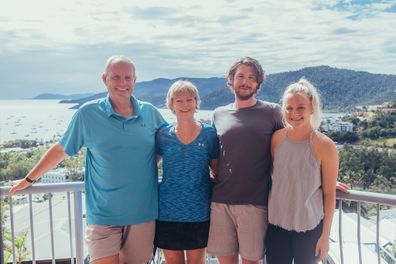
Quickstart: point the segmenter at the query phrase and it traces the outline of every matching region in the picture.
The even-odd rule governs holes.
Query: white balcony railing
[[[77,264],[84,263],[86,254],[83,243],[84,239],[83,231],[85,223],[83,200],[84,185],[81,181],[72,183],[44,184],[37,184],[25,190],[19,192],[12,198],[6,199],[9,187],[0,187],[0,204],[6,203],[7,212],[0,212],[2,216],[0,238],[0,243],[10,243],[12,250],[12,262],[16,264],[18,260],[16,244],[17,231],[15,225],[26,228],[28,235],[26,242],[29,253],[25,258],[29,259],[33,263],[51,259],[53,263],[62,259]],[[325,262],[330,264],[335,263],[339,264],[362,263],[366,259],[365,253],[371,245],[371,254],[376,255],[376,261],[367,263],[396,263],[394,256],[384,248],[386,243],[395,243],[395,240],[387,241],[380,237],[381,224],[380,217],[381,213],[380,206],[387,205],[396,207],[396,195],[355,191],[348,193],[337,192],[338,206],[334,221],[331,242],[332,247],[329,256]],[[366,227],[362,228],[361,203],[371,203],[376,205],[377,220],[375,226],[375,239],[370,240],[362,237],[362,231],[366,237]],[[346,235],[352,229],[347,225],[348,230],[344,230],[348,219],[342,209],[342,201],[357,201],[356,226],[354,232],[356,239],[352,246]],[[37,194],[47,194],[44,202],[35,202],[32,197]],[[44,227],[49,236],[44,236],[41,231],[34,230],[38,226]],[[37,245],[42,240],[49,240],[50,251],[47,246]],[[4,235],[3,228],[11,230],[7,242]],[[5,247],[0,253],[0,263],[4,263]],[[16,205],[20,200],[21,194],[28,197],[22,204]],[[155,263],[162,263],[162,258],[157,253],[157,258],[151,262]],[[44,251],[51,256],[37,256],[38,252]],[[63,231],[62,236],[54,235],[59,228]],[[214,263],[213,259],[207,258],[207,263]],[[24,211],[28,216],[17,216]],[[351,262],[351,255],[356,261]]]
[[[36,255],[38,250],[43,250],[47,252],[51,251],[51,259],[53,264],[58,258],[55,251],[60,249],[55,247],[54,216],[53,212],[54,208],[53,201],[53,194],[64,193],[67,197],[66,208],[60,208],[62,217],[67,215],[66,228],[68,235],[69,258],[73,264],[75,262],[79,264],[84,262],[84,248],[83,243],[84,239],[83,230],[83,212],[82,195],[85,185],[81,182],[74,182],[72,183],[46,184],[40,184],[34,185],[27,189],[17,192],[17,195],[7,199],[8,201],[9,213],[0,211],[2,219],[1,224],[0,241],[2,245],[5,239],[3,232],[3,228],[7,224],[9,224],[11,235],[12,259],[13,264],[17,262],[16,247],[15,241],[16,237],[15,222],[16,222],[14,209],[16,202],[20,201],[21,195],[28,195],[29,223],[26,229],[30,235],[30,239],[27,239],[30,245],[30,258],[33,264],[37,262]],[[42,207],[46,203],[40,203],[40,216],[44,211],[48,211],[48,221],[40,219],[40,223],[35,223],[35,214],[33,212],[33,194],[48,194],[48,209]],[[36,242],[42,234],[36,234],[35,230],[35,226],[39,225],[42,227],[44,222],[44,228],[40,229],[46,232],[45,228],[49,228],[50,251],[46,245],[44,249],[36,247]],[[10,187],[0,187],[0,208],[3,208],[4,197],[6,197]],[[0,263],[4,263],[5,247],[0,253]],[[27,216],[22,219],[18,219],[20,224],[26,227]],[[67,241],[62,241],[62,251],[66,251],[64,247]],[[44,240],[49,239],[45,235]],[[74,213],[72,214],[72,203]],[[7,221],[2,221],[7,217]],[[24,208],[18,208],[19,211]],[[64,259],[63,255],[61,258]]]

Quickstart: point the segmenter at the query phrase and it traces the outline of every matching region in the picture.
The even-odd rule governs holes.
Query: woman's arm
[[[329,246],[329,240],[332,222],[335,209],[336,193],[336,182],[338,174],[339,160],[338,153],[335,144],[328,138],[323,135],[318,137],[318,155],[321,162],[322,184],[324,203],[324,211],[323,228],[321,236],[318,241],[316,247],[315,255],[321,260],[328,254]]]
[[[337,181],[336,184],[336,190],[340,190],[340,191],[345,193],[349,193],[350,189],[349,185],[346,184],[342,182]]]

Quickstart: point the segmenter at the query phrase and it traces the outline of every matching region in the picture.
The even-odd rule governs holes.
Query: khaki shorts
[[[87,225],[86,236],[85,241],[89,252],[91,261],[111,256],[118,255],[121,261],[131,264],[137,263],[141,264],[147,262],[151,259],[153,251],[153,243],[155,232],[155,221],[150,221],[144,223],[126,226],[96,225]]]
[[[231,256],[240,254],[242,258],[253,261],[257,261],[264,258],[264,246],[265,236],[268,224],[268,212],[266,206],[244,205],[231,205],[211,202],[211,218],[207,253],[217,256]]]

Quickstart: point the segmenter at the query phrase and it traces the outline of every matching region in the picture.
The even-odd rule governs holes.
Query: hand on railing
[[[338,181],[336,183],[336,190],[339,190],[345,193],[349,193],[350,188],[349,185],[346,184]]]
[[[24,178],[20,180],[13,181],[11,185],[11,188],[8,193],[8,196],[11,197],[16,191],[25,189],[26,188],[31,186],[32,184],[33,183],[28,181]]]

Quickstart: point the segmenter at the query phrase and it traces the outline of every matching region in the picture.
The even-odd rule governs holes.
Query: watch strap
[[[36,181],[29,178],[30,177],[25,177],[24,180],[30,183],[34,183]]]

